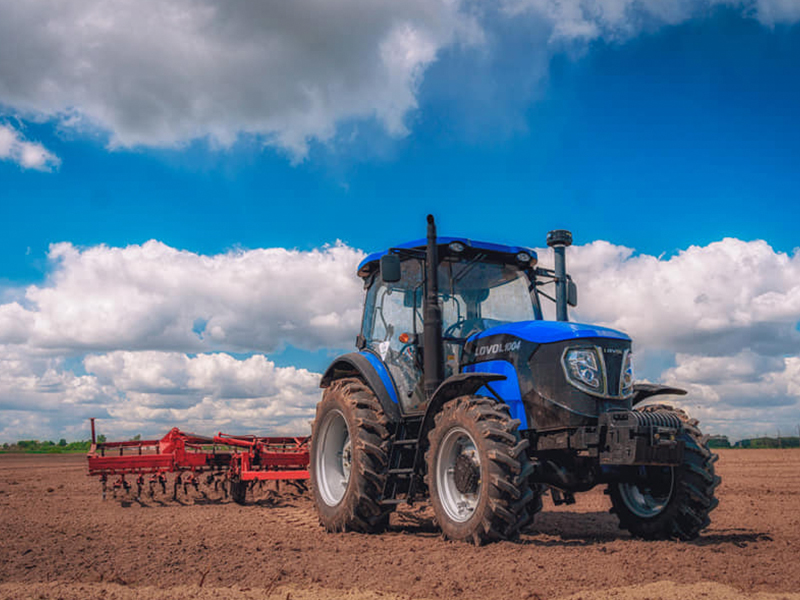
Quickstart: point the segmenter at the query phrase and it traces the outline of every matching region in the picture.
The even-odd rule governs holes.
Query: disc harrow
[[[247,492],[255,486],[270,482],[290,481],[303,490],[309,477],[309,437],[261,437],[249,435],[233,435],[220,433],[212,437],[183,432],[175,427],[159,440],[139,440],[115,442],[100,442],[96,440],[94,419],[91,419],[92,445],[87,455],[89,476],[97,476],[102,486],[102,496],[105,501],[110,490],[113,498],[134,496],[138,502],[145,496],[154,500],[158,495],[178,500],[181,494],[185,497],[201,495],[208,497],[205,488],[240,503],[245,502]],[[170,487],[168,474],[173,475]]]

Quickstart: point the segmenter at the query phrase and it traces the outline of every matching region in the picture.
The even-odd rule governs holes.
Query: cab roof
[[[459,237],[440,237],[437,240],[439,248],[446,247],[453,242],[459,242],[465,245],[467,249],[482,250],[493,254],[504,255],[510,259],[522,251],[530,254],[532,258],[531,263],[535,264],[538,259],[536,252],[530,248],[485,242]],[[391,249],[370,254],[359,264],[357,272],[360,277],[367,277],[378,268],[378,263],[381,257],[387,254]],[[425,249],[427,242],[426,238],[422,238],[393,246],[391,248],[405,249]]]

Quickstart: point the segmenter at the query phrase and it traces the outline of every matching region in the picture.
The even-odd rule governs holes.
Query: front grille
[[[607,395],[610,397],[620,397],[622,374],[624,351],[620,352],[614,348],[601,348],[598,349],[602,355],[605,368],[605,376],[607,383]]]

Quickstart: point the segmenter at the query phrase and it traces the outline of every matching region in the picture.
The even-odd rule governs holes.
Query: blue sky
[[[185,116],[174,97],[180,95],[181,78],[163,76],[164,82],[116,96],[125,79],[116,69],[139,67],[136,35],[126,37],[115,63],[103,66],[96,54],[81,57],[98,72],[91,86],[81,82],[65,67],[51,75],[54,92],[19,66],[49,55],[49,44],[18,46],[13,54],[0,52],[0,124],[21,144],[35,144],[48,158],[27,163],[0,142],[0,299],[40,314],[45,310],[25,294],[26,285],[59,291],[58,275],[68,276],[69,260],[54,258],[51,244],[66,242],[81,261],[91,249],[137,246],[151,240],[201,258],[264,248],[296,249],[304,256],[340,239],[347,251],[372,251],[421,234],[426,212],[436,213],[442,233],[540,247],[548,229],[571,228],[582,251],[576,265],[590,279],[612,266],[616,277],[633,270],[636,257],[649,257],[673,268],[691,246],[698,246],[702,263],[726,237],[771,263],[796,266],[800,145],[800,9],[792,3],[753,2],[677,3],[671,13],[657,3],[573,2],[573,13],[550,2],[503,2],[489,10],[455,2],[427,23],[427,9],[400,15],[372,15],[377,31],[384,18],[406,18],[413,28],[404,30],[402,76],[357,80],[369,64],[356,63],[333,85],[324,79],[319,87],[336,90],[353,83],[354,92],[330,92],[322,109],[289,109],[264,91],[260,108],[237,94],[255,84],[244,67],[242,77],[228,81],[231,109],[192,80],[184,94],[193,98],[207,93],[216,112]],[[224,352],[242,362],[262,351],[278,368],[321,369],[346,336],[327,338],[334,348],[284,340],[268,351],[256,341],[196,348],[129,337],[131,345],[67,340],[38,344],[9,333],[3,346],[9,357],[48,355],[49,364],[30,368],[38,378],[50,370],[98,379],[108,411],[112,402],[135,403],[137,390],[120,388],[118,378],[88,369],[85,359],[123,352]],[[774,397],[799,416],[791,359],[797,355],[797,282],[789,277],[774,289],[765,282],[750,298],[779,294],[781,307],[758,321],[766,330],[748,329],[735,306],[723,333],[739,340],[729,353],[733,360],[766,365],[752,374],[753,384],[783,376]],[[717,347],[692,354],[687,339],[660,343],[651,331],[642,346],[648,378],[664,380],[694,371],[699,393],[710,399],[722,389],[697,367],[726,354]],[[593,278],[590,288],[601,300],[585,294],[585,316],[624,326],[628,310],[647,310],[646,304],[616,302],[613,315],[614,286]],[[61,415],[39,421],[10,401],[0,433],[16,425],[78,435],[80,428]],[[276,87],[318,77],[320,59],[299,50],[295,71],[264,67]],[[738,294],[734,251],[725,254],[731,262],[707,263],[707,272],[726,270],[731,288],[720,296]],[[758,351],[758,337],[779,330],[786,345]],[[369,31],[361,31],[359,48],[387,47]],[[326,51],[336,53],[350,38],[331,34]],[[5,7],[7,22],[27,22],[24,10]],[[333,15],[353,10],[353,2],[329,3]],[[609,241],[617,253],[610,263],[597,241]],[[754,278],[776,272],[756,262]],[[6,399],[20,392],[9,375]],[[315,36],[328,35],[325,22],[314,24]],[[143,427],[143,418],[127,419],[131,428]],[[754,434],[763,432],[730,427],[731,433]],[[166,53],[163,62],[186,60]]]

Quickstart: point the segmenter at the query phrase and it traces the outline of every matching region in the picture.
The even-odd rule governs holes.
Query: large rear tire
[[[318,406],[313,428],[310,452],[310,472],[314,498],[320,522],[329,532],[341,531],[380,532],[388,525],[390,508],[380,505],[388,462],[389,446],[389,422],[373,392],[360,379],[344,378],[334,382],[326,389]]]
[[[447,402],[436,416],[434,427],[428,435],[429,447],[426,455],[427,471],[426,481],[435,515],[444,536],[448,539],[466,541],[479,545],[487,542],[511,539],[517,536],[521,527],[531,521],[528,508],[537,506],[528,481],[533,470],[526,453],[529,444],[528,440],[520,440],[518,432],[520,421],[511,419],[507,405],[483,397],[463,396]]]
[[[644,412],[665,411],[676,413],[684,423],[681,438],[685,444],[683,461],[678,467],[641,467],[647,483],[613,483],[607,488],[612,502],[611,512],[618,515],[620,528],[628,530],[632,535],[645,539],[670,539],[693,540],[710,524],[709,513],[719,504],[714,492],[722,479],[715,474],[714,465],[718,457],[709,450],[706,440],[697,427],[697,421],[688,417],[684,412],[666,405],[651,405],[636,409]]]

